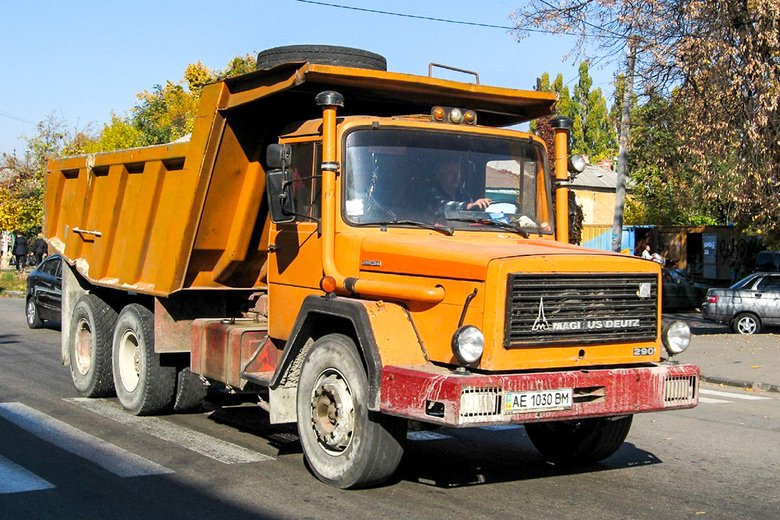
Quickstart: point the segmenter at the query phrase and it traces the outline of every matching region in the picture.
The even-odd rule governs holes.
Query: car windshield
[[[384,128],[357,129],[347,136],[346,143],[344,215],[348,222],[354,225],[433,227],[445,230],[473,229],[517,232],[524,235],[531,233],[552,233],[549,178],[545,173],[545,155],[543,147],[531,139],[511,139],[460,133]]]

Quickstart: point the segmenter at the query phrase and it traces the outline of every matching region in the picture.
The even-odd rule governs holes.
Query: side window
[[[764,291],[780,291],[780,276],[774,275],[770,276],[766,276],[758,285],[756,289]]]
[[[292,155],[290,170],[291,188],[295,213],[297,214],[295,221],[308,221],[320,218],[320,201],[321,193],[320,170],[320,155],[321,145],[317,143],[291,143]]]
[[[43,263],[40,270],[48,275],[55,276],[56,274],[58,262],[56,259],[51,259]]]

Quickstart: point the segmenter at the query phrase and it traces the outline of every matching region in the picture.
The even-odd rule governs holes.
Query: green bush
[[[15,291],[24,292],[26,289],[26,274],[14,272],[5,272],[0,275],[0,296],[11,291]]]

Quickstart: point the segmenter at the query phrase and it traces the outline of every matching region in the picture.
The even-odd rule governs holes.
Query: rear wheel
[[[750,313],[741,313],[735,317],[732,323],[732,329],[735,333],[744,334],[756,334],[760,332],[761,328],[761,323],[757,316]]]
[[[87,397],[100,397],[113,395],[114,391],[111,364],[111,348],[112,336],[117,317],[116,311],[95,294],[87,294],[80,297],[73,309],[68,337],[68,346],[70,362],[70,369],[73,382],[80,395]]]
[[[632,416],[595,418],[572,421],[529,423],[525,425],[526,432],[534,445],[542,454],[547,459],[554,462],[573,465],[595,463],[612,455],[623,443],[630,429],[632,421]]]
[[[381,483],[392,475],[401,461],[406,422],[396,418],[374,414],[368,410],[368,379],[354,343],[349,337],[332,333],[317,340],[304,361],[297,396],[298,430],[304,454],[311,470],[320,480],[340,488],[363,487]]]
[[[185,367],[179,370],[177,374],[176,390],[173,408],[174,412],[189,412],[196,411],[202,408],[204,400],[207,394],[207,387],[198,375],[194,374],[190,369]]]
[[[36,303],[33,296],[29,296],[27,300],[26,305],[26,317],[29,328],[33,329],[40,328],[44,324],[39,315]]]
[[[161,365],[159,355],[154,350],[154,327],[153,314],[149,309],[137,304],[130,304],[123,309],[117,320],[113,338],[113,373],[117,396],[123,408],[136,415],[150,415],[169,411],[173,404],[176,387],[177,367]]]

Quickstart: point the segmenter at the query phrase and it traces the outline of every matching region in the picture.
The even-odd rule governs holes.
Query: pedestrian
[[[28,253],[28,246],[27,239],[17,231],[16,234],[16,238],[14,246],[14,255],[16,259],[16,270],[21,271],[25,268],[26,264],[26,257]]]
[[[43,238],[43,234],[38,234],[37,238],[33,243],[32,250],[34,257],[34,263],[36,266],[39,265],[45,256],[48,256],[48,247],[46,242]]]
[[[646,245],[644,249],[641,254],[642,259],[652,260],[653,258],[652,254],[651,253],[651,249],[650,245]]]

